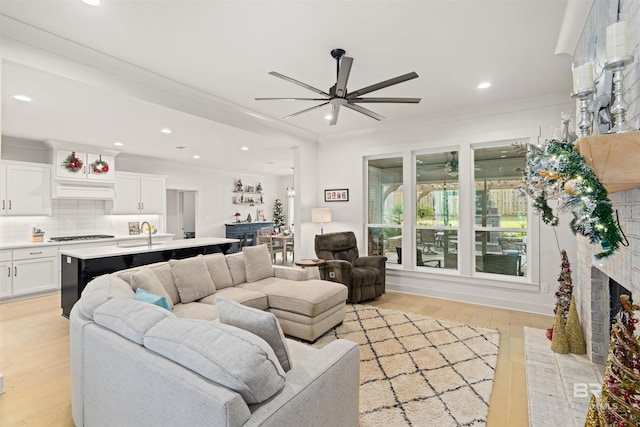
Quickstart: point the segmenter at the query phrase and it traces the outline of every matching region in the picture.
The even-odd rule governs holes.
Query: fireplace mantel
[[[600,135],[580,138],[576,142],[576,148],[585,159],[586,163],[591,167],[609,193],[628,190],[640,187],[640,131]]]

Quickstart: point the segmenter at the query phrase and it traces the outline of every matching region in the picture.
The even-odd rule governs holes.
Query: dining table
[[[288,257],[288,243],[294,241],[294,235],[292,234],[284,235],[286,234],[277,234],[271,236],[273,242],[280,242],[281,249],[282,253],[282,264],[285,265]],[[292,252],[293,254],[293,249]]]

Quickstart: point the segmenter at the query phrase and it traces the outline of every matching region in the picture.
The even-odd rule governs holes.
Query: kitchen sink
[[[117,247],[126,248],[136,248],[140,247],[141,248],[145,247],[149,247],[148,243],[133,242],[131,243],[121,243],[117,245]],[[161,246],[166,244],[166,242],[156,242],[151,244],[152,249],[154,247]]]

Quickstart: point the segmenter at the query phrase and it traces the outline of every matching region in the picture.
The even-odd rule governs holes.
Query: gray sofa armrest
[[[324,427],[335,426],[359,426],[359,346],[349,340],[337,340],[330,343],[321,350],[299,362],[288,372],[284,389],[267,402],[251,406],[252,416],[245,426],[281,427],[286,426]]]
[[[273,268],[275,277],[289,280],[300,281],[305,281],[310,279],[308,270],[298,267],[286,266],[274,265]]]

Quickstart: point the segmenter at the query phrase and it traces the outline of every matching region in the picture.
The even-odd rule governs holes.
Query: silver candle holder
[[[633,55],[623,57],[610,59],[605,62],[604,68],[613,72],[613,92],[613,99],[610,110],[613,117],[614,125],[607,133],[622,133],[637,130],[626,123],[626,115],[628,107],[623,97],[623,78],[622,73],[626,66],[632,63],[634,59]]]
[[[578,98],[580,102],[578,121],[577,125],[580,130],[580,137],[591,136],[592,120],[592,116],[590,108],[590,102],[596,89],[592,87],[590,88],[581,89],[571,94],[572,98]]]

